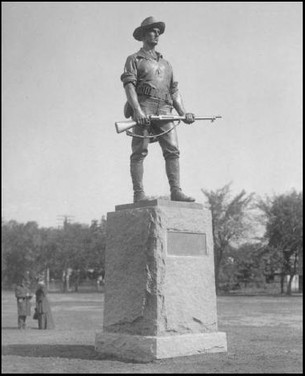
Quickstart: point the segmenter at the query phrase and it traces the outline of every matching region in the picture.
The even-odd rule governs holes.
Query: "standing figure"
[[[45,285],[43,281],[39,281],[38,283],[38,287],[36,291],[36,309],[38,317],[38,328],[41,329],[54,329],[55,325],[53,319],[51,309],[49,302],[47,298],[47,291]]]
[[[180,116],[186,116],[184,122],[189,124],[194,122],[194,114],[186,112],[183,104],[182,97],[178,89],[178,83],[174,77],[172,66],[155,48],[158,43],[159,35],[163,34],[165,29],[165,23],[154,19],[154,17],[147,17],[133,33],[135,39],[143,42],[143,47],[137,52],[129,56],[126,61],[123,73],[121,77],[127,98],[127,102],[124,109],[125,117],[131,117],[138,123],[134,128],[134,134],[141,136],[132,138],[132,153],[130,157],[130,171],[133,185],[134,197],[134,202],[146,200],[143,185],[143,162],[148,153],[148,145],[151,139],[141,137],[149,134],[159,134],[173,127],[173,122],[149,122],[148,115],[170,115],[174,108]],[[165,167],[170,187],[172,201],[195,201],[195,199],[184,194],[180,186],[180,167],[179,162],[180,152],[178,144],[177,131],[174,129],[168,133],[158,138],[165,161]]]
[[[32,294],[30,290],[27,286],[25,278],[22,278],[17,284],[15,290],[15,295],[17,300],[18,322],[18,328],[22,330],[27,328],[26,327],[26,318],[27,316],[31,316],[31,303],[30,301],[32,297]]]

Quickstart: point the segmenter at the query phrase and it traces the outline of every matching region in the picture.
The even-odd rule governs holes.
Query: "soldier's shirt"
[[[146,85],[157,90],[158,93],[168,94],[173,95],[178,89],[178,82],[174,79],[173,69],[170,63],[166,60],[163,57],[159,52],[156,52],[156,56],[153,56],[142,48],[137,52],[129,56],[128,55],[124,68],[124,73],[120,76],[124,86],[129,83],[131,83],[139,90]]]

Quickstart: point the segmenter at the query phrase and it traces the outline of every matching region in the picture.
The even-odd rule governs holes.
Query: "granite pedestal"
[[[115,211],[107,214],[106,270],[105,283],[105,298],[103,331],[96,334],[95,349],[104,355],[132,361],[147,362],[157,359],[197,354],[227,351],[226,333],[218,331],[214,271],[213,241],[212,234],[211,213],[200,204],[156,199],[143,202],[116,206]]]

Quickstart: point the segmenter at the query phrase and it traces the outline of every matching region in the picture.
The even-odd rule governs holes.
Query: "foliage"
[[[2,278],[10,283],[19,279],[23,276],[26,276],[26,271],[36,269],[35,261],[39,254],[41,243],[38,226],[36,222],[28,222],[25,224],[21,224],[14,221],[10,221],[6,224],[2,224],[2,261],[4,265],[4,269],[2,269]]]
[[[228,254],[234,245],[248,234],[249,228],[247,213],[254,194],[247,195],[244,190],[232,198],[231,197],[230,183],[215,191],[202,190],[207,199],[207,208],[211,210],[212,216],[212,226],[214,245],[215,269],[215,275],[216,289],[218,292],[219,286],[219,277],[224,255]]]
[[[246,287],[250,284],[258,286],[264,285],[266,280],[264,265],[261,261],[261,254],[262,244],[259,242],[255,243],[245,243],[236,248],[231,248],[224,256],[219,276],[219,285],[222,290],[230,290],[239,289],[243,287]]]
[[[300,259],[303,254],[303,195],[294,190],[288,194],[276,195],[272,197],[268,197],[264,200],[260,198],[257,204],[264,214],[266,221],[266,230],[265,234],[266,246],[263,253],[266,261],[266,265],[268,265],[279,270],[282,277],[282,287],[285,274],[290,276],[287,288],[287,294],[291,295],[291,283],[293,276],[297,273]]]
[[[67,270],[76,270],[80,272],[85,272],[89,269],[100,271],[104,270],[104,261],[106,242],[106,221],[103,217],[100,224],[96,221],[92,222],[91,226],[84,225],[77,223],[72,224],[65,222],[62,228],[39,228],[36,222],[29,222],[25,224],[16,223],[16,221],[2,222],[2,282],[9,286],[16,282],[23,275],[30,271],[30,278],[33,280],[44,274],[45,270],[49,269],[53,278],[61,278],[63,274],[67,274]]]

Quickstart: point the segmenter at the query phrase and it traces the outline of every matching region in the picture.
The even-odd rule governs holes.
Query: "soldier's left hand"
[[[195,120],[195,115],[192,113],[186,113],[185,115],[185,119],[184,121],[183,119],[184,123],[189,124],[193,123]]]

